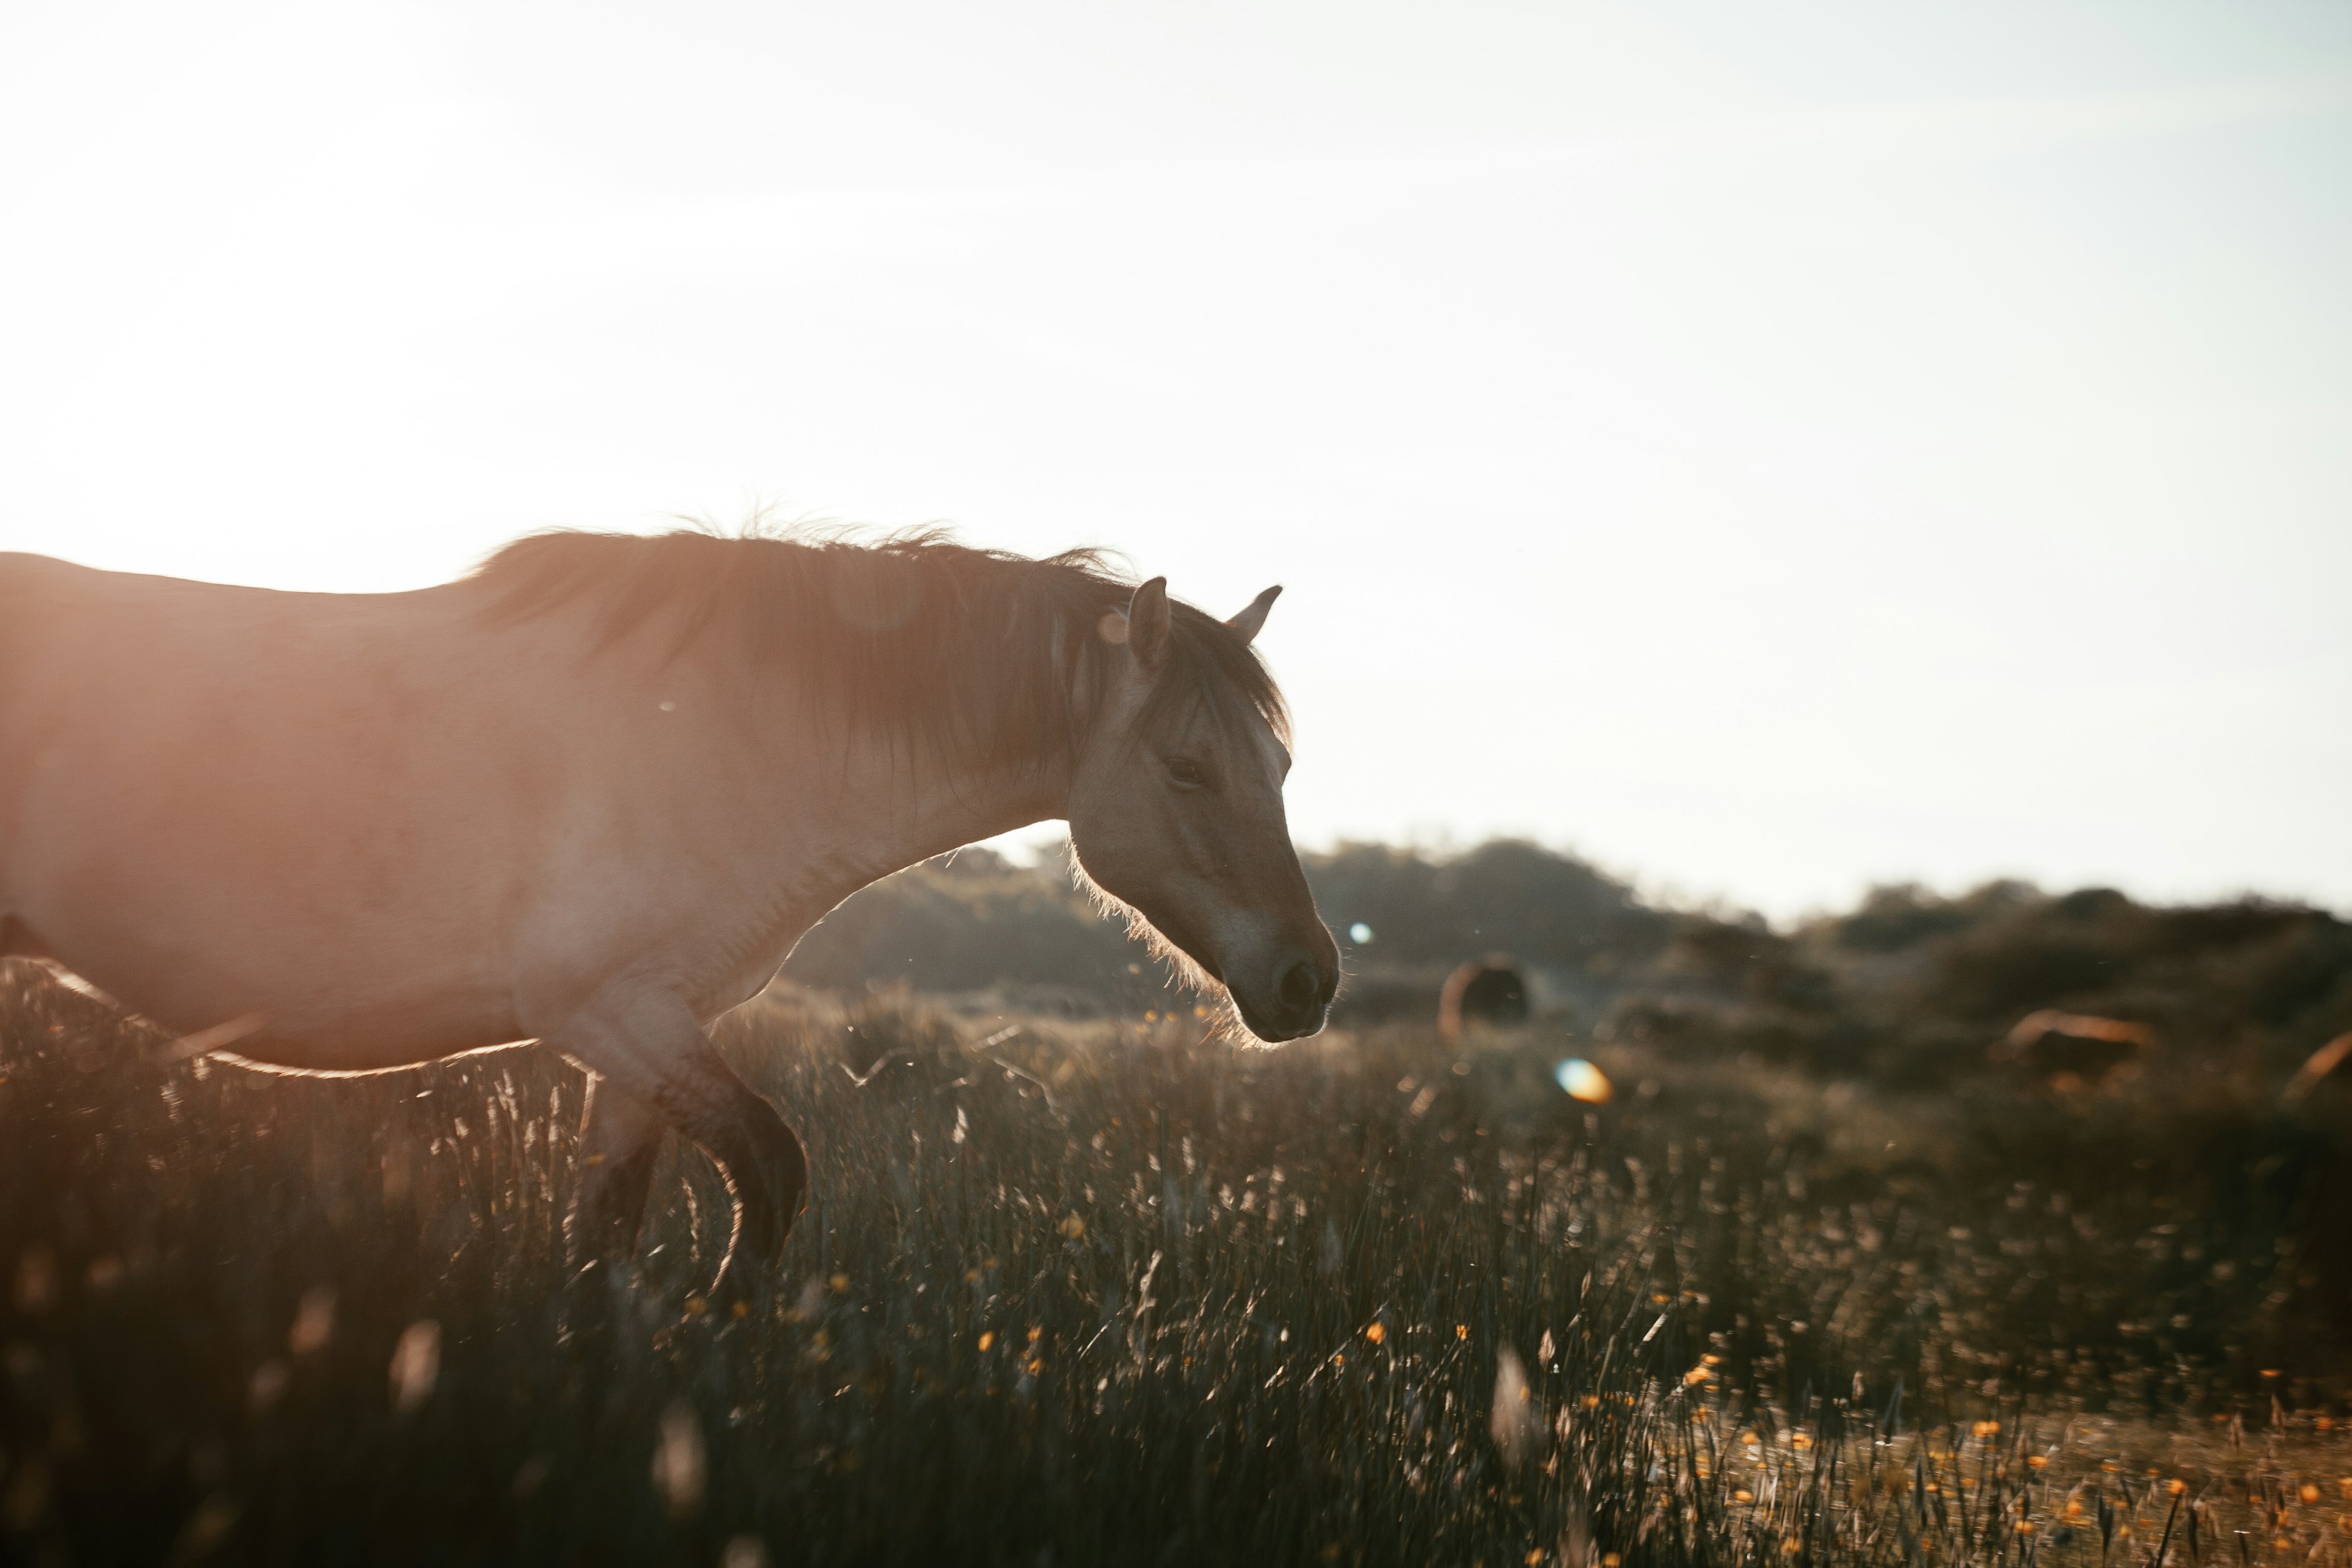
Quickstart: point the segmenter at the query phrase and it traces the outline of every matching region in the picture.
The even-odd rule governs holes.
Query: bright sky
[[[0,22],[0,544],[106,565],[287,586],[388,589],[445,578],[514,532],[557,524],[649,529],[679,511],[738,521],[755,506],[891,525],[948,519],[970,540],[1034,552],[1102,542],[1214,611],[1287,584],[1263,643],[1302,717],[1292,819],[1303,841],[1532,834],[1661,888],[1791,913],[1895,878],[1956,887],[2000,873],[2180,897],[2255,889],[2352,905],[2352,7],[2318,4],[1496,4],[950,3],[845,5],[10,5]]]

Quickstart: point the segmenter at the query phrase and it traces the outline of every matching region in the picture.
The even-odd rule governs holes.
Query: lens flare
[[[1612,1084],[1605,1075],[1591,1062],[1581,1058],[1568,1058],[1559,1062],[1553,1074],[1560,1088],[1573,1099],[1591,1103],[1601,1103],[1610,1100],[1613,1092]]]

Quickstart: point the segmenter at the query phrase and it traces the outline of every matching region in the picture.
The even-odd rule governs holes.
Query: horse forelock
[[[1114,646],[1097,633],[1106,613],[1124,608],[1134,589],[1100,550],[1079,549],[1040,559],[961,545],[936,528],[860,540],[844,531],[805,530],[729,536],[688,529],[652,536],[558,531],[522,537],[492,554],[476,573],[490,617],[508,624],[584,605],[595,630],[581,650],[583,660],[648,644],[660,659],[738,656],[786,672],[820,710],[845,724],[877,729],[894,743],[923,744],[968,765],[1036,765],[1077,747],[1091,718],[1082,694],[1097,690]],[[1287,741],[1288,714],[1279,689],[1250,645],[1223,622],[1190,605],[1173,602],[1170,656],[1138,719],[1138,733],[1156,732],[1205,713],[1231,743],[1253,716]]]

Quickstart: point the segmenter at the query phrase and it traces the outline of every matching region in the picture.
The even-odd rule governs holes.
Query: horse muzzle
[[[1322,957],[1301,949],[1285,950],[1267,966],[1267,983],[1259,987],[1236,984],[1237,976],[1229,971],[1225,980],[1246,1026],[1262,1040],[1276,1043],[1314,1035],[1323,1027],[1339,980],[1337,950]]]

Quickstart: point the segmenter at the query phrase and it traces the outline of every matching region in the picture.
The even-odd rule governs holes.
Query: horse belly
[[[289,1026],[257,1015],[240,1016],[185,1039],[236,1057],[251,1065],[296,1073],[346,1075],[396,1070],[462,1055],[527,1042],[517,1026],[485,1027],[482,1014],[445,1005],[377,1009],[332,1020],[295,1020]]]
[[[288,1067],[352,1072],[407,1065],[513,1039],[520,1034],[503,975],[446,939],[457,931],[418,932],[387,922],[320,919],[301,930],[270,908],[220,896],[185,898],[185,883],[162,878],[119,882],[120,896],[69,900],[37,928],[47,958],[171,1034],[188,1036],[224,1030],[243,1039],[239,1053]]]

